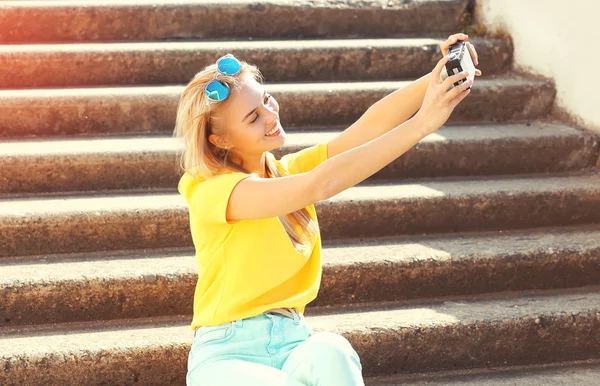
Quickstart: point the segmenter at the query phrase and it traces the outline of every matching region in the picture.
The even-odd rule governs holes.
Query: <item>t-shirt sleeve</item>
[[[230,196],[236,185],[244,179],[252,175],[241,172],[234,172],[215,176],[198,183],[194,181],[189,189],[181,189],[191,211],[193,211],[199,221],[211,224],[232,225],[240,221],[226,221],[226,211]]]
[[[324,142],[304,149],[297,152],[288,154],[282,157],[280,161],[283,166],[292,174],[307,172],[313,169],[327,159],[328,151],[328,142]]]

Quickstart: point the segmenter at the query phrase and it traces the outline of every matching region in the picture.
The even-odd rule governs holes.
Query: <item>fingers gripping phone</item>
[[[468,80],[473,80],[475,76],[475,67],[469,51],[466,42],[460,40],[449,47],[448,54],[450,58],[441,72],[441,78],[443,82],[447,77],[467,70],[469,74],[466,78],[454,83],[450,88],[457,86]]]

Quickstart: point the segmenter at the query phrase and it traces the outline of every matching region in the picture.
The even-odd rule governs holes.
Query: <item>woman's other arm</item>
[[[443,83],[439,83],[441,69],[448,60],[447,56],[440,60],[432,73],[423,103],[420,110],[414,117],[383,135],[362,145],[325,160],[309,172],[278,178],[261,178],[253,176],[241,180],[232,190],[226,210],[226,220],[257,219],[284,215],[302,208],[321,200],[330,198],[340,192],[359,183],[375,173],[403,154],[425,136],[437,130],[446,121],[453,110],[469,93],[470,82],[465,82],[459,86],[449,89],[453,83],[467,76],[464,72],[447,78]]]
[[[328,154],[329,158],[370,141],[386,133],[404,122],[416,113],[421,105],[430,80],[431,72],[404,87],[394,91],[373,104],[359,119],[328,143]],[[454,34],[439,45],[443,55],[447,54],[449,46],[453,44],[458,40],[465,40],[469,37],[464,34]],[[478,64],[477,53],[472,45],[467,43],[476,66]],[[475,76],[481,75],[481,71],[477,70]]]

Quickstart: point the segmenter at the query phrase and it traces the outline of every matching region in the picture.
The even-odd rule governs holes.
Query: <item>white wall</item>
[[[600,132],[600,0],[477,0],[476,18],[493,32],[500,29],[506,32],[512,37],[514,45],[514,67],[518,69],[554,78],[557,89],[557,106],[564,109],[585,127]]]

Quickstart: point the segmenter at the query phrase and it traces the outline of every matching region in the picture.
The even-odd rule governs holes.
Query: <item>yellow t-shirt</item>
[[[202,326],[209,326],[257,315],[271,308],[294,308],[303,313],[307,304],[316,298],[319,289],[322,269],[320,231],[310,240],[314,244],[311,252],[305,255],[296,250],[278,217],[253,220],[226,221],[226,209],[231,192],[236,184],[251,174],[234,171],[199,181],[186,172],[179,181],[178,190],[188,203],[191,234],[196,251],[198,278],[194,295],[192,329]],[[274,162],[284,176],[309,171],[327,159],[327,143],[321,143],[294,153],[288,154]],[[306,208],[313,219],[317,221],[315,207],[311,204]]]

